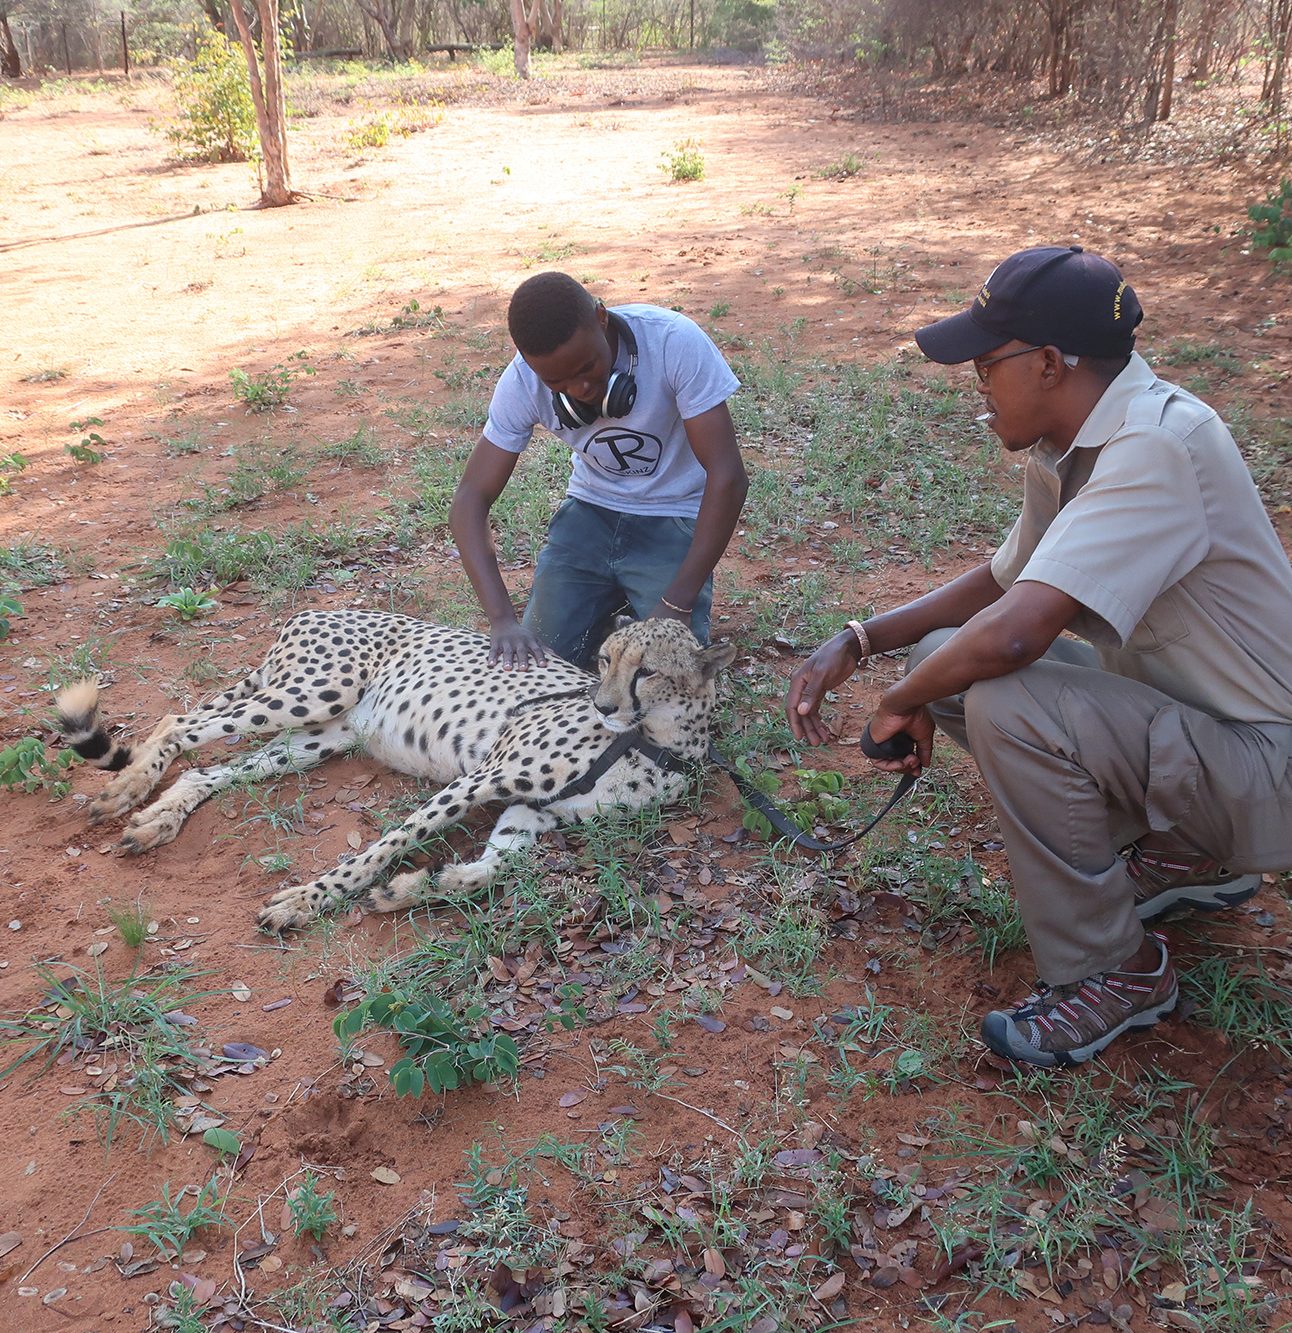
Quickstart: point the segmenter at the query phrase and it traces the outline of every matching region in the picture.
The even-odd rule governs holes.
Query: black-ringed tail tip
[[[82,758],[103,769],[117,772],[129,763],[131,754],[130,747],[114,743],[99,717],[98,704],[98,682],[91,679],[84,679],[61,689],[55,698],[56,724],[66,743]]]

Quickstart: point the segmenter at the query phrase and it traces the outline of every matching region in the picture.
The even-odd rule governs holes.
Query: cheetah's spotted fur
[[[442,888],[484,887],[494,875],[505,852],[529,845],[540,832],[611,806],[633,808],[679,795],[686,778],[629,749],[586,794],[552,801],[571,780],[582,777],[618,734],[636,726],[650,743],[697,760],[706,755],[717,672],[735,656],[729,644],[701,649],[685,626],[663,618],[630,624],[613,633],[601,651],[601,682],[556,657],[541,669],[513,673],[488,666],[486,637],[393,614],[361,611],[310,611],[287,622],[262,665],[247,678],[185,715],[165,717],[142,744],[113,745],[98,717],[96,684],[84,681],[59,694],[59,724],[68,743],[99,766],[119,770],[88,809],[91,823],[118,818],[144,804],[179,753],[236,733],[268,740],[264,747],[232,763],[186,771],[156,800],[132,816],[122,846],[137,854],[171,841],[197,805],[236,782],[267,778],[319,764],[340,751],[360,750],[398,770],[446,785],[401,825],[310,883],[276,893],[258,914],[262,927],[279,931],[302,925],[346,898],[363,896],[369,910],[394,911],[417,902],[430,886],[427,872],[407,872],[376,888],[380,873],[426,839],[486,802],[508,803],[478,861],[441,869],[435,883]]]

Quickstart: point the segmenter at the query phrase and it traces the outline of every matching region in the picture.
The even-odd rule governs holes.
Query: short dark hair
[[[1096,375],[1106,386],[1112,383],[1130,362],[1130,354],[1111,357],[1080,357],[1080,362]]]
[[[527,279],[513,292],[508,311],[508,328],[513,341],[522,354],[547,355],[563,345],[583,326],[595,318],[598,302],[581,284],[566,274],[554,271],[537,274]]]

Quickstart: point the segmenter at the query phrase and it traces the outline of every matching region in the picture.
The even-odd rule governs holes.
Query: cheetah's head
[[[677,621],[662,618],[628,623],[611,634],[604,644],[599,657],[600,682],[594,694],[594,703],[607,728],[618,733],[639,726],[660,743],[666,745],[677,739],[673,733],[690,722],[706,721],[714,703],[716,674],[733,660],[737,650],[731,643],[702,648],[687,627]]]

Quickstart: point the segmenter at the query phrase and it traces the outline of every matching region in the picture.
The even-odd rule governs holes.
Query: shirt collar
[[[1129,363],[1108,386],[1082,425],[1069,448],[1061,457],[1066,458],[1074,449],[1099,447],[1106,443],[1123,423],[1131,401],[1156,383],[1156,376],[1145,360],[1138,353],[1132,352]]]

